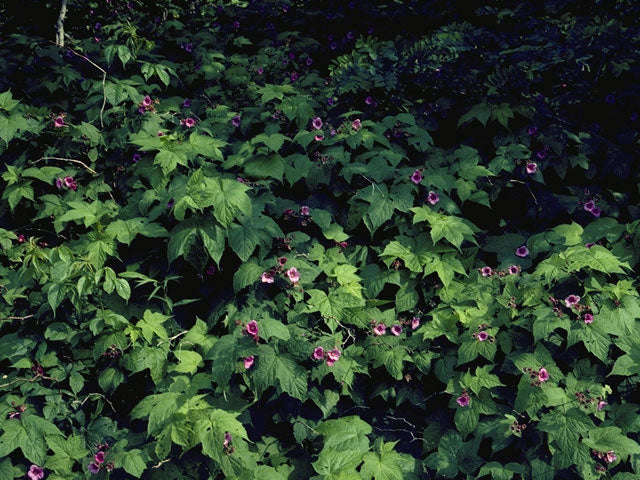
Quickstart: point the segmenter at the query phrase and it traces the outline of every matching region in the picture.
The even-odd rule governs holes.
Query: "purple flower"
[[[379,323],[373,327],[373,331],[374,335],[379,336],[384,335],[386,332],[386,325],[383,323]]]
[[[310,58],[307,58],[305,62],[307,66],[311,66],[313,63],[313,59],[309,57]]]
[[[214,266],[212,265],[208,267],[206,271],[206,274],[210,276],[215,274],[216,270]]]
[[[68,177],[64,177],[63,182],[64,180],[64,185],[68,188],[75,191],[76,189],[77,191],[77,185],[75,181],[72,176],[66,176]]]
[[[56,128],[60,128],[65,126],[64,118],[61,116],[57,116],[54,120],[54,127]]]
[[[602,400],[598,402],[597,406],[597,410],[600,411],[607,405],[607,402]]]
[[[290,81],[293,82],[297,81],[297,80],[299,77],[298,73],[294,71],[290,75]]]
[[[191,107],[191,100],[189,98],[185,98],[182,103],[183,107],[187,108]]]
[[[593,242],[587,242],[585,245],[586,248],[590,249],[591,247],[595,245],[595,243]]]
[[[327,99],[327,104],[331,106],[334,105],[335,102],[333,98],[331,97]]]
[[[157,133],[157,137],[161,137],[165,136],[165,133],[159,130]]]
[[[374,30],[373,27],[369,27],[367,30],[367,34],[371,35],[372,34]]]
[[[250,320],[245,327],[245,329],[246,333],[254,337],[258,336],[259,328],[257,322],[254,320]]]
[[[167,204],[167,208],[171,209],[175,205],[175,201],[174,199],[170,199],[168,203]]]
[[[320,134],[314,136],[314,140],[318,142],[324,140],[324,135]]]
[[[324,351],[323,347],[319,346],[314,349],[312,356],[315,360],[320,360],[324,358]]]
[[[358,131],[361,127],[361,121],[360,119],[356,119],[351,123],[351,127],[356,131]]]
[[[486,332],[482,331],[478,333],[477,336],[478,341],[482,342],[487,340],[489,337],[489,336]]]
[[[270,284],[274,283],[274,277],[272,273],[268,272],[264,272],[261,276],[261,282]]]
[[[287,260],[287,258],[285,257],[280,257],[278,260],[278,264],[282,266],[286,264]]]
[[[583,206],[583,209],[588,212],[592,212],[594,208],[596,208],[595,202],[592,200],[585,202]]]
[[[257,70],[257,72],[260,76],[261,75],[265,72],[264,71],[263,67],[259,67]]]
[[[63,178],[57,178],[55,182],[56,187],[59,189],[61,189],[63,187],[64,183],[62,179]]]
[[[142,106],[147,107],[152,105],[152,100],[150,96],[148,95],[147,95],[143,98],[142,102]]]
[[[137,111],[138,111],[138,113],[143,115],[145,114],[147,110],[144,108],[146,107],[140,106]]]
[[[541,160],[545,159],[547,155],[547,153],[546,149],[544,149],[537,152],[537,157]]]
[[[309,216],[310,214],[310,209],[308,206],[304,205],[300,208],[300,214],[303,216]]]
[[[529,255],[529,251],[527,247],[523,245],[516,249],[515,254],[516,256],[521,257],[523,258],[528,256]]]
[[[537,171],[537,164],[534,162],[530,162],[526,164],[526,170],[527,174],[535,174]]]
[[[544,368],[540,368],[538,375],[538,379],[540,382],[544,382],[548,380],[549,379],[549,375],[546,369],[543,367]]]
[[[412,330],[413,330],[417,329],[420,325],[420,318],[415,316],[412,318],[411,325]]]
[[[98,464],[91,462],[92,463],[88,464],[87,468],[90,473],[95,474],[99,473],[100,469],[100,467]]]
[[[397,324],[398,325],[393,325],[391,328],[391,332],[394,336],[398,336],[402,333],[403,329],[401,325]]]
[[[371,105],[375,102],[374,101],[373,97],[369,96],[368,95],[365,99],[365,104],[367,105]]]
[[[295,54],[292,52],[291,51],[288,55],[291,60],[295,59]]]
[[[594,318],[593,314],[589,313],[585,313],[583,319],[585,324],[589,324],[593,322]]]
[[[346,36],[347,39],[349,40],[353,40],[354,36],[353,32],[349,31]]]
[[[314,129],[319,130],[322,128],[323,124],[323,123],[320,117],[315,117],[312,121],[312,125]]]
[[[487,266],[481,268],[481,274],[483,277],[487,277],[491,276],[493,272],[491,267]]]
[[[293,267],[286,271],[286,274],[289,279],[292,283],[296,284],[298,283],[300,279],[300,275],[296,268],[294,267]]]
[[[239,127],[241,123],[241,117],[238,115],[237,115],[232,118],[231,122],[234,127]]]
[[[238,21],[234,21],[233,23],[233,27],[234,29],[238,29],[240,26],[240,22]]]
[[[470,398],[468,394],[464,393],[456,399],[456,401],[460,407],[466,407],[468,406],[470,402]]]
[[[527,131],[528,134],[531,135],[535,135],[537,133],[538,129],[536,126],[530,126]]]
[[[106,454],[102,451],[100,451],[94,455],[94,459],[96,463],[100,464],[104,463],[105,455]]]
[[[591,211],[590,213],[595,217],[597,218],[600,217],[601,213],[601,212],[600,208],[596,207],[594,207]]]
[[[335,50],[337,47],[337,43],[334,41],[329,44],[329,48],[332,50]]]
[[[191,128],[195,126],[196,122],[195,118],[189,117],[181,121],[181,125],[182,124],[188,128]]]
[[[520,267],[515,265],[511,265],[508,269],[508,273],[512,275],[519,273],[520,269]]]
[[[232,434],[229,432],[225,432],[223,443],[224,448],[225,447],[228,447],[232,441]]]
[[[327,352],[327,355],[328,359],[334,362],[338,360],[341,356],[341,351],[337,348],[335,348]]]
[[[417,169],[411,174],[410,178],[413,183],[418,184],[423,180],[423,177],[421,171],[418,169]]]
[[[575,306],[580,302],[581,298],[581,297],[577,295],[571,294],[564,299],[565,304],[567,308],[571,308]]]
[[[141,160],[141,155],[138,153],[134,153],[132,157],[132,161],[135,163],[136,163]]]
[[[248,370],[250,368],[251,368],[254,363],[254,357],[252,354],[251,356],[245,357],[243,360],[244,368]]]
[[[439,195],[436,193],[432,191],[430,191],[427,196],[426,201],[432,205],[434,205],[438,203],[439,201]]]
[[[45,477],[44,476],[44,472],[42,468],[36,465],[32,464],[27,474],[28,477],[32,480],[40,480]]]
[[[185,44],[185,48],[184,48],[187,53],[192,53],[193,51],[193,43],[189,42]]]

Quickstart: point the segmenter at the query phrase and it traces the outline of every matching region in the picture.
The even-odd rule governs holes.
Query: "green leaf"
[[[141,449],[130,449],[123,453],[118,460],[116,465],[122,467],[128,473],[136,478],[140,478],[146,469],[146,461],[148,458]]]
[[[372,433],[372,427],[367,423],[356,416],[350,416],[337,419],[328,420],[320,424],[316,429],[324,437],[325,443],[325,448],[329,447],[341,451],[346,451],[365,452],[369,450],[369,438],[366,436]]]
[[[587,437],[582,440],[585,445],[592,449],[599,451],[606,452],[612,449],[620,458],[625,458],[633,454],[640,454],[640,445],[635,441],[623,434],[620,428],[615,426],[609,426],[607,427],[599,426],[596,428],[591,428],[588,432]]]
[[[413,464],[416,462],[408,455],[403,455],[398,453],[393,450],[394,445],[398,442],[382,442],[380,447],[379,452],[368,452],[364,454],[363,459],[364,462],[360,471],[363,479],[368,480],[402,480],[406,479],[405,472],[413,470]]]
[[[202,356],[196,352],[191,351],[187,350],[177,350],[173,353],[178,359],[180,363],[172,368],[171,370],[183,373],[193,374],[197,371],[199,367],[203,365]]]
[[[283,145],[285,141],[290,141],[287,137],[278,133],[269,135],[265,134],[260,134],[253,138],[251,142],[252,144],[261,143],[265,144],[268,147],[274,152],[278,152]]]
[[[281,322],[273,319],[264,319],[260,321],[260,336],[267,340],[270,338],[277,338],[286,341],[290,339],[290,335],[289,331],[285,325]]]
[[[100,131],[96,127],[91,124],[85,122],[81,122],[79,129],[82,135],[86,136],[89,139],[90,145],[94,146],[100,144],[104,143],[103,137]]]
[[[238,268],[233,277],[233,286],[236,293],[248,286],[253,284],[259,280],[261,275],[265,271],[260,266],[253,262],[243,262]]]
[[[159,165],[162,170],[164,175],[166,176],[174,170],[175,170],[178,165],[187,166],[188,164],[187,158],[185,154],[163,149],[161,149],[156,155],[154,159],[154,164]]]
[[[17,106],[21,101],[13,99],[12,92],[8,90],[0,94],[0,108],[8,112]]]
[[[304,368],[283,354],[277,354],[271,347],[260,345],[258,352],[258,357],[257,366],[252,374],[252,378],[258,391],[263,392],[271,386],[279,385],[282,391],[297,399],[301,400],[305,399],[308,388],[307,378],[308,374]]]
[[[252,225],[248,224],[249,225],[233,225],[229,231],[228,236],[229,244],[232,249],[243,262],[247,261],[251,256],[256,246],[260,243],[260,238],[256,230]]]

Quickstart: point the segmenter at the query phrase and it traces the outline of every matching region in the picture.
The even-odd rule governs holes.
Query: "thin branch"
[[[165,343],[169,342],[170,343],[182,336],[188,333],[190,331],[185,330],[171,337],[170,337],[166,340],[164,340],[158,343],[158,346],[163,345],[161,344]]]
[[[11,316],[2,318],[2,320],[25,320],[34,317],[34,314],[28,314],[30,315],[22,316]]]
[[[65,38],[64,29],[64,21],[66,16],[67,8],[67,0],[62,0],[61,4],[61,8],[59,14],[56,24],[56,46],[60,47],[64,47],[64,36]]]
[[[114,413],[117,413],[111,401],[108,399],[102,394],[95,392],[91,393],[89,393],[85,398],[79,405],[79,407],[81,407],[88,401],[91,396],[97,396],[103,399],[110,407]]]
[[[91,60],[86,56],[79,53],[69,47],[67,47],[71,53],[83,59],[88,62],[96,68],[102,73],[103,79],[102,77],[103,100],[102,105],[100,111],[100,119],[101,127],[104,128],[103,117],[104,110],[106,105],[106,82],[107,72],[101,67]]]
[[[162,460],[155,465],[150,468],[152,468],[156,469],[160,467],[164,464],[171,461],[171,458],[167,458],[167,459]]]
[[[94,175],[98,175],[98,173],[83,162],[79,160],[75,159],[66,158],[49,156],[44,156],[33,162],[34,164],[46,160],[53,160],[66,162],[78,164]]]

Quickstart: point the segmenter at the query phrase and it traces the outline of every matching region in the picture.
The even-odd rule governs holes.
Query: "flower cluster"
[[[510,429],[514,434],[519,435],[520,435],[522,431],[526,429],[527,425],[526,423],[520,423],[516,420],[510,425]]]
[[[553,296],[549,296],[549,300],[553,305],[552,310],[557,317],[562,317],[563,313],[562,308],[562,302],[564,306],[583,320],[585,324],[591,324],[594,320],[594,316],[591,312],[591,306],[580,304],[581,297],[574,294],[570,294],[562,301],[554,298]]]
[[[500,270],[494,270],[490,267],[486,266],[478,268],[478,272],[484,277],[490,277],[496,275],[500,277],[503,277],[507,275],[516,275],[521,271],[521,267],[517,265],[512,265],[507,268]]]
[[[595,457],[600,460],[605,462],[607,464],[615,462],[617,460],[617,456],[614,451],[615,450],[610,450],[606,452],[600,452],[594,449],[591,453]]]
[[[543,367],[537,370],[529,367],[524,367],[524,372],[528,374],[532,380],[531,386],[540,386],[542,383],[547,381],[550,377],[548,371]]]
[[[284,272],[284,273],[292,284],[297,285],[300,280],[300,273],[294,266],[285,271],[284,266],[287,261],[287,257],[280,257],[277,261],[277,265],[268,271],[262,273],[260,282],[270,284],[274,283],[276,274]]]
[[[180,120],[180,124],[187,127],[187,128],[191,128],[195,126],[196,124],[196,120],[192,117],[188,117],[184,119],[182,119]]]
[[[109,472],[113,470],[114,466],[113,462],[109,462],[105,463],[105,457],[110,445],[106,443],[97,445],[97,453],[94,455],[93,460],[87,467],[89,472],[93,474],[99,473],[103,468]]]
[[[312,354],[312,358],[316,360],[322,360],[326,358],[326,365],[330,367],[334,365],[338,360],[341,356],[341,351],[337,347],[329,351],[325,351],[322,346],[316,346]]]
[[[473,333],[473,337],[477,339],[480,342],[488,341],[492,343],[496,341],[494,336],[489,334],[485,331],[488,327],[488,324],[484,323],[483,323],[477,326],[478,332]]]
[[[155,113],[156,111],[154,104],[159,104],[159,99],[152,100],[150,96],[146,95],[139,104],[138,109],[138,113],[143,114],[150,112]]]
[[[62,189],[64,187],[68,188],[74,191],[77,190],[77,184],[74,179],[74,178],[70,176],[67,176],[63,178],[57,178],[55,182],[55,184],[58,189]]]
[[[600,217],[601,213],[601,208],[597,207],[594,201],[595,200],[589,200],[583,204],[583,209],[588,212],[592,214],[596,218]]]
[[[18,405],[13,401],[12,400],[11,404],[15,410],[9,413],[8,416],[9,419],[18,419],[22,416],[20,415],[25,412],[27,408],[26,404]]]
[[[301,227],[302,226],[306,226],[310,224],[313,220],[311,216],[310,207],[306,205],[302,205],[298,213],[297,213],[292,209],[288,208],[283,211],[283,215],[285,220],[289,221],[297,219]]]
[[[386,325],[383,323],[377,323],[374,319],[372,322],[373,327],[372,329],[374,336],[381,336],[385,334],[387,329]],[[390,333],[395,336],[399,336],[402,332],[403,328],[401,324],[394,324],[390,329]]]
[[[469,406],[470,402],[470,397],[466,389],[467,388],[463,389],[461,395],[457,397],[456,401],[459,406],[464,408],[465,407]]]
[[[602,396],[592,397],[589,394],[589,390],[587,390],[586,394],[582,392],[576,392],[575,396],[581,407],[589,408],[595,405],[597,410],[597,411],[601,411],[607,404],[607,403]]]

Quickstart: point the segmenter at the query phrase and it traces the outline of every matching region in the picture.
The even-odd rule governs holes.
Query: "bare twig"
[[[34,164],[46,160],[53,160],[66,162],[78,164],[94,175],[98,175],[98,173],[83,162],[79,160],[75,159],[65,158],[60,157],[44,156],[33,162]]]
[[[59,15],[56,24],[56,45],[59,47],[64,47],[64,21],[66,16],[67,8],[67,0],[62,0]]]
[[[2,318],[2,320],[25,320],[34,317],[34,314],[28,314],[30,315],[22,316],[11,316]]]
[[[28,382],[32,383],[39,379],[50,380],[57,383],[60,380],[58,380],[54,378],[39,374],[36,374],[35,376],[31,378],[25,377],[21,377],[17,378],[12,381],[5,384],[0,384],[0,388],[3,388],[11,385],[18,382]]]
[[[158,343],[158,346],[163,344],[164,343],[168,342],[170,343],[175,340],[184,335],[188,333],[190,331],[185,330],[171,337],[170,337],[166,340],[164,340]]]
[[[152,468],[156,469],[160,467],[164,464],[171,461],[171,458],[167,458],[167,459],[162,460],[155,465],[150,468]]]
[[[94,62],[86,56],[81,54],[77,52],[71,48],[67,47],[71,53],[83,59],[88,62],[96,68],[102,73],[103,79],[102,77],[103,100],[100,112],[100,119],[101,127],[104,128],[103,117],[104,110],[106,105],[106,80],[107,72],[101,67]]]
[[[88,401],[91,396],[96,396],[102,398],[110,407],[114,413],[117,413],[111,401],[108,399],[102,394],[95,392],[91,393],[89,393],[81,403],[80,401],[79,407],[81,407]]]

